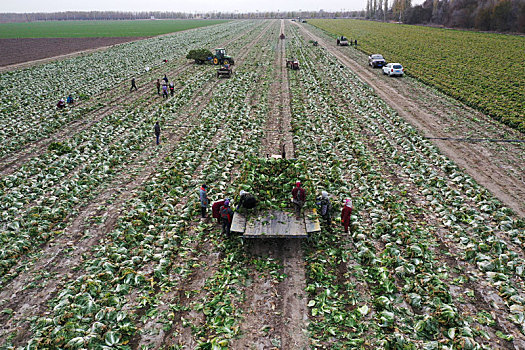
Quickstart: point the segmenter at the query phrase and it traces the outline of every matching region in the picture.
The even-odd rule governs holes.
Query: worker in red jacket
[[[220,209],[224,204],[226,202],[224,201],[229,199],[225,199],[225,200],[223,200],[217,201],[212,204],[212,217],[217,219],[217,221],[220,225],[221,221]]]
[[[297,180],[296,184],[296,188],[295,186],[292,191],[293,203],[295,208],[296,216],[297,219],[300,219],[301,211],[301,210],[304,205],[306,198],[306,191],[301,186],[301,182]]]
[[[341,215],[341,220],[344,227],[345,233],[348,233],[348,229],[350,225],[351,220],[352,208],[353,210],[352,202],[350,199],[346,199],[345,204],[345,205],[342,210]]]

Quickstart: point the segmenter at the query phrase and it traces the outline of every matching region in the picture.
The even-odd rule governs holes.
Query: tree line
[[[236,12],[218,12],[218,11],[199,13],[171,12],[152,11],[138,12],[102,11],[72,11],[48,13],[0,13],[0,22],[22,22],[45,21],[80,20],[134,20],[157,19],[264,19],[287,18],[365,18],[365,11],[325,11],[321,10],[319,11],[289,11],[285,12],[275,11],[262,11],[242,13]]]
[[[367,0],[365,18],[383,21],[395,21],[410,24],[422,24],[441,25],[447,27],[473,29],[486,31],[515,32],[525,33],[525,0],[427,0],[421,5],[412,6],[411,0],[393,0],[390,7],[387,0]]]
[[[469,29],[518,32],[525,33],[525,0],[425,0],[424,4],[412,6],[411,0],[367,0],[366,8],[359,11],[288,11],[284,12],[260,11],[243,13],[235,12],[220,12],[216,11],[201,13],[172,12],[152,11],[134,12],[112,11],[72,11],[48,13],[0,13],[0,22],[24,22],[58,20],[122,20],[153,19],[258,19],[291,18],[356,18],[398,22],[410,24],[426,24]]]

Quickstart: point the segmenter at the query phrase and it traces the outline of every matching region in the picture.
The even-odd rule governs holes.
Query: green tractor
[[[216,48],[215,51],[215,55],[212,56],[212,61],[214,65],[227,65],[225,64],[233,65],[234,61],[233,57],[226,55],[226,50],[223,48]]]

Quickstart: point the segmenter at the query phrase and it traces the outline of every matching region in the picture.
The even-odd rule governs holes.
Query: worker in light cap
[[[304,205],[306,198],[306,191],[301,186],[301,182],[297,181],[295,186],[292,191],[293,204],[294,204],[296,216],[297,219],[300,219],[301,214],[301,210]]]
[[[320,209],[319,213],[322,218],[323,218],[326,224],[328,232],[329,231],[331,231],[331,223],[332,219],[331,217],[332,205],[330,199],[328,195],[328,192],[322,190],[322,194],[320,198],[318,196],[316,204],[318,205]]]

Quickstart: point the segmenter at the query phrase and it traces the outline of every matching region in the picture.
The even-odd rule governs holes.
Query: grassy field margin
[[[342,34],[353,40],[358,39],[358,49],[368,54],[381,52],[388,62],[400,62],[405,68],[406,73],[475,108],[512,127],[525,133],[525,77],[522,73],[523,69],[525,37],[519,36],[456,30],[356,20],[310,20],[309,23],[335,36]]]
[[[76,37],[80,38],[87,37],[136,37],[153,36],[190,29],[228,22],[224,20],[138,20],[98,21],[48,21],[25,23],[0,23],[0,38],[57,38]]]

